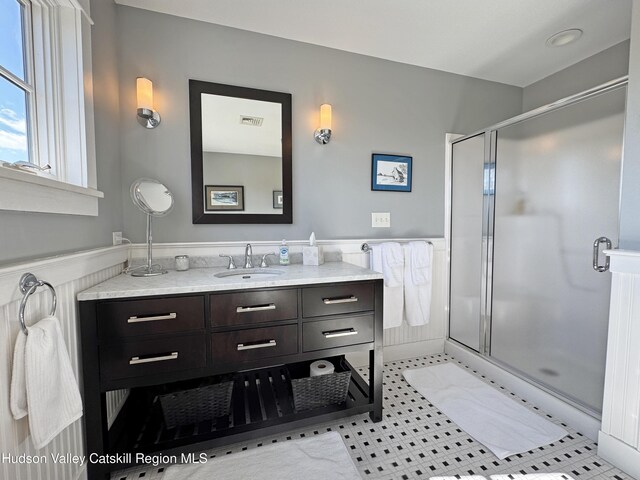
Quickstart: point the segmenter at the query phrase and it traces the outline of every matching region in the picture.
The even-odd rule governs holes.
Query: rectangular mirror
[[[189,80],[190,100],[191,146],[192,168],[192,207],[194,224],[218,223],[223,224],[254,223],[292,223],[291,94],[200,81]]]

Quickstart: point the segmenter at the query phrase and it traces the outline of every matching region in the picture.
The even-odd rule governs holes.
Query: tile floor
[[[444,354],[386,363],[384,374],[384,421],[374,424],[366,414],[350,417],[304,429],[293,430],[284,435],[260,438],[253,441],[222,447],[208,451],[211,458],[282,441],[315,435],[334,430],[340,432],[356,466],[364,479],[428,479],[432,477],[481,475],[487,478],[492,474],[513,475],[543,473],[563,473],[575,480],[590,479],[632,479],[596,455],[597,447],[595,443],[548,414],[550,420],[561,425],[569,431],[569,435],[553,444],[500,460],[481,444],[471,438],[411,387],[402,377],[402,370],[457,360]],[[112,480],[162,480],[164,467],[146,468],[137,467],[112,474]],[[545,415],[542,411],[474,371],[470,370],[485,381],[492,384],[539,414]]]

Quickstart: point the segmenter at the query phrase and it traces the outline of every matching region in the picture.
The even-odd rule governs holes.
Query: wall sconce
[[[331,137],[332,107],[330,104],[323,104],[320,108],[320,127],[315,131],[314,136],[315,140],[319,143],[323,145],[329,143]]]
[[[160,124],[161,120],[159,113],[153,109],[153,84],[149,79],[142,77],[138,77],[136,80],[137,92],[137,119],[140,124],[148,129],[152,129],[156,127]]]

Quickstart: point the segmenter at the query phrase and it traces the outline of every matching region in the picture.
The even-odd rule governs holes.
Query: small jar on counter
[[[176,270],[179,271],[185,271],[189,270],[189,256],[187,255],[177,255],[179,256],[175,256],[175,262]]]

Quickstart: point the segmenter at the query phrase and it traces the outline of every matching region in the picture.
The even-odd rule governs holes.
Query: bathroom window
[[[90,58],[90,19],[79,3],[69,0],[0,0],[0,209],[87,215],[97,215],[97,200],[104,195],[96,190],[95,167],[95,154],[93,147],[93,127],[92,108],[85,109],[85,99],[93,100],[85,94],[85,80],[91,81],[90,70],[84,70],[83,58]]]
[[[16,0],[0,0],[0,55],[0,161],[9,163],[22,162],[28,162],[32,159],[31,132],[31,121],[34,117],[34,92],[32,74],[32,51],[28,43],[30,20],[30,4]]]

